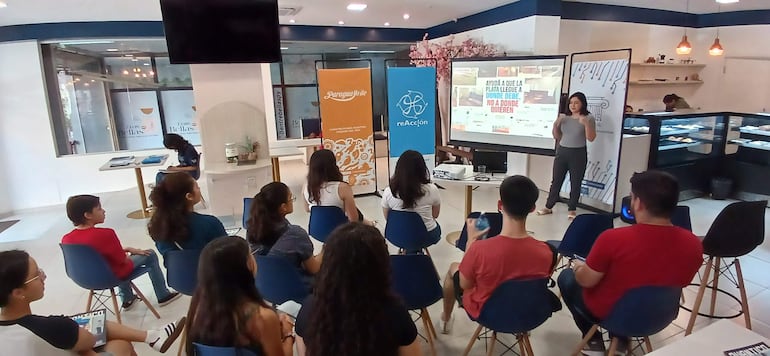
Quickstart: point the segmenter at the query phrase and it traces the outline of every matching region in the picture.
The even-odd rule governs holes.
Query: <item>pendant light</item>
[[[689,42],[687,36],[686,27],[685,27],[683,36],[681,42],[677,45],[676,49],[676,53],[680,55],[686,55],[691,53],[692,47]],[[689,13],[689,0],[687,0],[686,5],[686,13],[690,14]]]
[[[717,27],[717,32],[716,37],[713,44],[712,45],[709,50],[709,55],[714,56],[719,56],[723,55],[724,51],[724,50],[720,43],[719,36],[719,27]],[[721,5],[719,5],[718,10],[718,14],[720,13],[721,9]]]

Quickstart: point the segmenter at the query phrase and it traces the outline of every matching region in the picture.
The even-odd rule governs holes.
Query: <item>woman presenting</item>
[[[568,206],[568,216],[570,220],[575,218],[577,205],[580,195],[582,182],[587,164],[587,151],[586,147],[587,141],[593,142],[596,137],[596,126],[595,119],[587,109],[587,98],[582,92],[575,92],[569,98],[567,107],[554,123],[552,134],[556,141],[556,155],[554,160],[552,181],[545,208],[537,211],[537,215],[545,215],[553,213],[552,209],[559,199],[559,193],[567,172],[569,172],[571,185]]]

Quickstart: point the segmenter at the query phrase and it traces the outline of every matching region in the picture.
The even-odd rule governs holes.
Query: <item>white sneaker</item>
[[[449,320],[445,322],[444,318],[443,313],[440,319],[439,325],[440,333],[445,334],[450,334],[453,328],[454,320],[454,316],[451,316]]]
[[[184,328],[187,317],[183,317],[175,322],[167,324],[163,329],[157,330],[151,330],[147,333],[155,333],[155,340],[148,343],[153,349],[164,354],[179,336]]]

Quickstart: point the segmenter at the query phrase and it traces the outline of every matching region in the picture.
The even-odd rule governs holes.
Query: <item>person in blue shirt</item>
[[[165,134],[163,143],[166,148],[175,150],[178,154],[179,165],[175,166],[170,166],[163,172],[158,172],[156,175],[156,185],[160,184],[167,174],[177,172],[186,172],[196,180],[200,177],[200,164],[199,160],[200,156],[195,147],[181,136],[177,134]]]
[[[200,250],[215,238],[227,236],[224,226],[216,217],[197,213],[193,209],[194,205],[201,201],[200,189],[195,179],[189,174],[179,172],[166,175],[165,179],[155,186],[149,196],[155,208],[153,215],[148,224],[149,234],[155,242],[157,250],[163,255],[170,250],[184,250],[191,249]]]

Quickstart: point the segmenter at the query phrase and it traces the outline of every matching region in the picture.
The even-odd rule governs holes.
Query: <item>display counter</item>
[[[668,172],[678,178],[680,185],[680,200],[686,200],[711,193],[711,183],[713,178],[726,178],[731,181],[732,187],[730,196],[742,200],[770,199],[770,186],[764,180],[770,173],[770,115],[727,112],[680,112],[629,113],[624,116],[623,133],[630,135],[649,135],[650,139],[648,169],[656,169]]]

